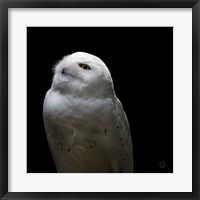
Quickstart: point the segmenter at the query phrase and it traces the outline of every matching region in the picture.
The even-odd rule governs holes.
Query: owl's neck
[[[64,96],[70,95],[71,96],[74,98],[86,99],[91,98],[95,99],[100,98],[98,99],[107,98],[112,98],[115,94],[114,90],[113,85],[98,85],[94,87],[87,86],[83,85],[75,85],[72,83],[67,83],[69,84],[63,83],[61,83],[56,85],[52,85],[52,90],[59,93]]]

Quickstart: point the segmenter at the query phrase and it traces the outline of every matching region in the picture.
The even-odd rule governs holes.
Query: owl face
[[[53,86],[54,88],[66,93],[71,92],[75,92],[79,93],[79,92],[84,90],[86,93],[93,92],[101,91],[101,94],[103,91],[110,90],[113,86],[112,79],[109,71],[105,64],[104,64],[102,60],[95,56],[87,53],[81,52],[77,52],[75,53],[67,56],[62,59],[58,64],[55,69],[55,71],[53,81]]]

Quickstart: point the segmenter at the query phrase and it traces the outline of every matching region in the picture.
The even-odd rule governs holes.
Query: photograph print
[[[173,27],[27,27],[27,173],[173,173]]]

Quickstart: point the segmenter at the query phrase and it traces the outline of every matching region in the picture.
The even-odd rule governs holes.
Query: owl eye
[[[85,70],[90,70],[91,69],[89,65],[81,63],[78,65]]]

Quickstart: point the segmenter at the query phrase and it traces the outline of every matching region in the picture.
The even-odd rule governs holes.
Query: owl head
[[[111,95],[113,95],[114,91],[113,83],[110,72],[104,62],[99,58],[91,54],[83,52],[77,52],[70,55],[66,56],[60,61],[58,63],[55,67],[54,71],[54,75],[52,85],[52,89],[57,91],[63,94],[70,94],[76,96],[85,95],[86,97],[89,96],[105,97]]]

